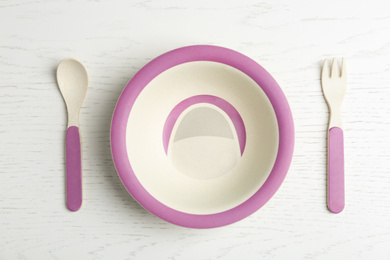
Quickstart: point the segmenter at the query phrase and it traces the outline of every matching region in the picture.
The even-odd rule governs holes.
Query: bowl
[[[235,51],[223,47],[204,45],[198,45],[175,49],[156,58],[143,67],[127,84],[118,101],[113,115],[111,127],[111,146],[113,158],[119,177],[130,194],[146,209],[160,218],[177,225],[193,228],[213,228],[230,224],[249,216],[260,208],[273,196],[284,180],[292,158],[294,142],[294,131],[292,115],[286,98],[278,84],[268,72],[253,60]]]

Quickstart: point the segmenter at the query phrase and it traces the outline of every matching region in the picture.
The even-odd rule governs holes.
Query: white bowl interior
[[[182,64],[169,69],[154,78],[142,91],[135,102],[129,116],[126,132],[126,145],[130,163],[136,176],[145,189],[156,199],[167,206],[179,211],[194,214],[211,214],[226,211],[239,205],[251,197],[266,180],[274,164],[278,147],[278,127],[276,117],[270,101],[260,87],[248,76],[235,68],[219,63],[207,61],[196,61]],[[245,125],[246,143],[243,154],[241,154],[237,133],[229,116],[222,110],[212,104],[200,103],[190,106],[178,118],[172,131],[167,155],[163,145],[163,129],[169,114],[177,104],[186,99],[198,95],[212,95],[223,99],[231,104],[239,113]]]
[[[239,142],[235,128],[229,116],[221,109],[213,105],[206,103],[199,103],[191,106],[182,113],[176,122],[170,138],[168,156],[176,170],[191,177],[201,179],[212,179],[226,174],[236,166],[241,158],[241,154]]]

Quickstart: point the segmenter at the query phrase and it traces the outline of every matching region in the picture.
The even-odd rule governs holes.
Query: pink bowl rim
[[[111,148],[113,160],[118,174],[125,187],[138,203],[151,213],[168,222],[181,226],[191,228],[213,228],[228,225],[243,219],[257,211],[274,195],[281,185],[288,171],[292,158],[294,146],[294,127],[292,113],[286,98],[281,88],[271,75],[261,66],[253,60],[243,54],[227,48],[209,45],[194,45],[176,49],[161,55],[151,61],[135,74],[133,78],[127,84],[119,98],[113,114],[111,125]],[[146,85],[157,76],[168,69],[180,64],[195,61],[207,61],[218,62],[236,68],[250,77],[259,85],[267,96],[273,107],[277,120],[279,132],[279,147],[274,165],[266,181],[254,195],[241,204],[229,210],[213,214],[201,215],[185,213],[166,206],[153,197],[140,183],[131,167],[126,147],[126,131],[129,114],[138,96]]]

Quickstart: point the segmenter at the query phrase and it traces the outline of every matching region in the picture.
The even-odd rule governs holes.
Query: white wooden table
[[[0,8],[0,259],[280,259],[390,259],[390,21],[389,4],[383,0],[360,1],[237,1],[231,0],[99,1],[1,0]],[[272,74],[285,92],[293,112],[296,132],[295,152],[289,173],[275,196],[259,211],[247,218],[230,226],[207,230],[188,229],[169,224],[147,212],[132,199],[118,178],[111,158],[109,138],[110,122],[115,103],[128,80],[151,59],[174,48],[195,44],[214,44],[234,49],[256,60]],[[320,71],[323,59],[342,56],[347,58],[349,83],[343,109],[345,136],[346,208],[340,215],[331,214],[326,207],[326,134],[328,111],[321,92]],[[80,117],[83,142],[83,165],[84,201],[82,209],[76,213],[69,212],[65,205],[65,184],[64,143],[66,124],[65,105],[56,84],[55,71],[59,62],[65,57],[75,57],[83,62],[89,73],[90,85]]]

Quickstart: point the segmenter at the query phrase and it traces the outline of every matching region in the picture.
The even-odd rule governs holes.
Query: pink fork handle
[[[345,202],[344,179],[344,149],[343,130],[338,127],[333,127],[329,129],[328,142],[328,181],[327,200],[328,208],[331,212],[336,213],[340,213],[344,208]]]
[[[81,207],[82,201],[82,181],[81,154],[81,146],[79,130],[78,126],[72,126],[67,129],[66,138],[66,192],[67,206],[69,210],[73,211],[77,211]]]

